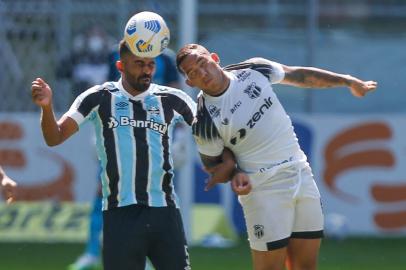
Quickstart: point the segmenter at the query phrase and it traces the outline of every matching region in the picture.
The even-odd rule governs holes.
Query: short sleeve
[[[76,98],[72,104],[70,108],[64,115],[73,119],[79,126],[83,124],[85,120],[93,118],[93,113],[99,104],[100,97],[101,93],[100,91],[100,86],[95,86],[85,91]]]
[[[195,135],[194,137],[199,153],[203,154],[203,155],[215,157],[221,155],[224,149],[224,143],[222,139],[220,138],[215,138],[208,140],[207,140]]]
[[[198,101],[198,106],[197,112],[192,125],[192,132],[194,136],[198,149],[200,153],[209,156],[218,156],[222,154],[224,147],[224,142],[222,138],[205,105],[205,101],[203,96],[199,94]]]
[[[255,70],[263,74],[269,80],[271,84],[275,84],[279,83],[284,79],[285,75],[284,69],[283,68],[281,64],[264,58],[256,57],[257,58],[252,58],[244,62],[248,63],[252,63],[251,69]]]
[[[160,95],[167,96],[170,107],[174,109],[175,112],[179,115],[178,120],[182,119],[185,122],[189,125],[192,125],[193,120],[196,113],[196,104],[189,95],[182,91],[178,89],[167,87],[165,87],[165,91],[157,94]]]

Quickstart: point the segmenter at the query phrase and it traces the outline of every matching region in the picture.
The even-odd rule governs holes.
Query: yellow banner
[[[8,205],[0,202],[0,241],[50,241],[73,242],[84,242],[87,238],[90,208],[89,204],[70,203],[36,202],[19,202]]]

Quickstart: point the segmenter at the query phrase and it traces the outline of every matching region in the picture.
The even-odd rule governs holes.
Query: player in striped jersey
[[[186,77],[186,84],[202,89],[198,99],[197,121],[193,124],[193,131],[204,166],[213,167],[219,160],[224,148],[229,148],[234,154],[240,169],[248,175],[251,183],[243,185],[241,190],[235,190],[243,207],[252,253],[254,268],[258,270],[283,270],[285,259],[289,259],[291,270],[317,269],[317,258],[323,232],[323,217],[320,202],[320,195],[305,155],[300,147],[290,119],[272,89],[272,84],[282,83],[300,87],[310,87],[321,88],[343,86],[348,87],[354,96],[361,97],[376,87],[376,82],[370,81],[365,82],[352,76],[339,74],[320,69],[303,67],[290,67],[261,58],[253,58],[238,64],[228,66],[223,69],[219,65],[219,56],[196,44],[187,44],[177,53],[177,66]],[[231,181],[234,188],[237,179],[247,181],[245,173],[237,173]],[[216,178],[217,173],[214,169],[215,176],[209,185],[213,185],[222,178]]]
[[[48,145],[52,146],[60,144],[78,131],[81,125],[88,121],[92,122],[96,131],[98,156],[102,166],[103,216],[103,257],[104,269],[144,269],[147,256],[156,269],[180,270],[190,269],[186,242],[177,197],[172,183],[173,175],[173,161],[171,155],[172,131],[177,123],[184,122],[191,126],[194,116],[196,106],[192,99],[180,90],[155,84],[151,80],[155,67],[154,59],[137,57],[130,52],[123,40],[119,47],[120,57],[117,66],[121,73],[121,79],[116,82],[109,82],[92,87],[78,96],[67,113],[56,122],[52,107],[52,90],[43,79],[37,78],[32,84],[32,99],[42,109],[41,124],[44,137]]]

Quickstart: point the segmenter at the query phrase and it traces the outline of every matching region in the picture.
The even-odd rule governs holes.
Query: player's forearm
[[[329,71],[316,68],[308,67],[288,67],[285,71],[285,77],[283,83],[305,88],[323,88],[338,87],[342,86],[349,87],[351,83],[355,78],[349,75],[340,74]]]
[[[61,139],[61,135],[62,135],[59,127],[56,121],[53,110],[52,105],[46,107],[42,107],[41,124],[42,133],[46,143],[49,146],[54,146],[60,144],[62,140]]]
[[[225,183],[229,181],[232,177],[235,169],[235,162],[233,153],[229,150],[225,148],[221,156],[214,157],[210,157],[202,155],[202,160],[205,166],[205,170],[210,176],[210,177],[205,188],[206,191],[210,189],[214,186],[219,183]]]
[[[205,168],[211,168],[221,163],[222,161],[222,157],[220,156],[215,157],[203,155],[204,154],[200,154],[201,160]]]
[[[235,158],[233,154],[229,149],[225,148],[221,156],[207,156],[200,153],[200,155],[203,165],[207,168],[211,168],[223,163],[228,166],[235,167]]]

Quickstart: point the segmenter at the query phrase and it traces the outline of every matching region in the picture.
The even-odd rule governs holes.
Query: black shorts
[[[190,269],[189,262],[189,258],[183,225],[179,209],[171,207],[149,207],[137,205],[128,206],[111,209],[103,212],[103,258],[104,270],[145,270],[146,257],[148,257],[156,270],[185,270]]]

